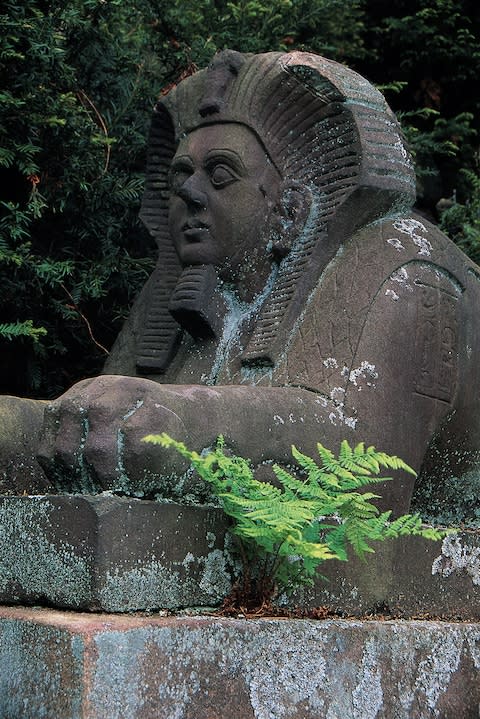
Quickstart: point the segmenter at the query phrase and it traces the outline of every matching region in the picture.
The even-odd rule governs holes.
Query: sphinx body
[[[164,431],[198,450],[211,446],[221,432],[232,449],[251,458],[259,476],[267,475],[270,462],[289,463],[291,443],[312,455],[317,441],[333,448],[342,440],[364,441],[403,458],[417,471],[460,474],[476,466],[480,441],[477,399],[480,333],[474,307],[478,307],[480,271],[440,231],[411,212],[415,194],[413,169],[397,123],[379,93],[365,80],[343,66],[306,53],[245,56],[228,51],[217,56],[210,67],[185,80],[157,105],[153,120],[142,218],[159,245],[159,265],[139,297],[106,365],[104,376],[81,382],[47,408],[38,452],[42,467],[38,474],[57,491],[114,492],[150,497],[178,498],[199,490],[179,457],[140,444],[143,434]],[[385,504],[399,512],[407,511],[414,484],[406,477],[384,489]]]

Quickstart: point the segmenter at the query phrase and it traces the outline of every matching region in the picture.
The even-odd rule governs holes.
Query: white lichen
[[[51,503],[42,496],[23,498],[5,498],[0,505],[0,544],[3,556],[0,566],[0,592],[9,591],[13,602],[15,590],[10,588],[18,587],[18,598],[46,596],[52,601],[69,605],[80,606],[91,599],[91,571],[90,562],[82,544],[88,540],[86,536],[77,537],[80,547],[67,540],[70,535],[68,524],[63,530],[62,505]],[[72,511],[67,507],[66,512]]]
[[[365,384],[370,387],[375,387],[373,380],[378,379],[378,374],[375,365],[365,360],[361,362],[360,366],[351,370],[348,378],[351,383],[358,388],[360,379],[366,380]]]
[[[376,649],[376,643],[372,640],[367,640],[362,657],[362,663],[360,673],[360,680],[353,690],[352,694],[353,712],[352,719],[375,719],[380,711],[383,707],[383,694],[381,682],[381,672],[379,664],[379,658]]]
[[[428,233],[427,228],[419,221],[413,218],[396,220],[393,224],[396,230],[408,236],[411,240],[419,249],[418,254],[422,256],[430,256],[433,249],[432,245],[428,239],[422,233]]]
[[[448,577],[455,572],[466,572],[471,578],[474,585],[480,586],[480,547],[470,547],[462,543],[461,537],[455,534],[446,536],[442,543],[442,552],[440,556],[435,559],[432,565],[432,575],[439,574],[444,577]]]
[[[403,287],[409,291],[413,291],[413,287],[409,281],[409,276],[407,271],[405,267],[401,267],[391,274],[390,280],[399,284]]]
[[[444,637],[439,638],[433,645],[429,654],[418,666],[415,690],[423,692],[425,696],[426,707],[429,711],[429,716],[440,719],[441,715],[437,706],[440,696],[448,690],[448,686],[460,663],[463,644],[463,638],[458,631],[452,630],[449,634],[447,643]]]
[[[224,552],[219,549],[215,549],[204,558],[200,558],[200,563],[202,567],[202,572],[199,584],[201,591],[218,600],[229,593],[231,586],[231,578],[227,568],[226,557]]]
[[[342,387],[337,386],[332,388],[329,399],[324,406],[330,406],[332,409],[328,416],[330,423],[335,426],[339,423],[344,425],[354,430],[357,422],[357,418],[351,415],[346,414],[344,398],[346,390]]]
[[[393,301],[397,301],[399,298],[399,296],[395,291],[391,289],[387,289],[385,292],[385,296],[390,297],[391,297]]]
[[[400,252],[405,250],[405,248],[402,243],[398,238],[389,238],[386,242],[393,246],[396,250]]]

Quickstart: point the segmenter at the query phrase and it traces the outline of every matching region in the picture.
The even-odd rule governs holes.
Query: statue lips
[[[183,235],[189,243],[199,243],[206,239],[209,235],[210,226],[209,224],[199,220],[188,220],[182,227],[182,231]]]
[[[211,229],[209,224],[203,221],[194,218],[188,220],[182,225],[180,238],[177,247],[177,252],[182,264],[195,265],[208,263],[212,261],[212,244]]]

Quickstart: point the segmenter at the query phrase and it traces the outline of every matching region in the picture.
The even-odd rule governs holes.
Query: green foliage
[[[45,4],[40,0],[27,0],[21,3],[4,2],[0,13],[0,173],[2,192],[0,207],[0,277],[2,285],[0,321],[10,332],[0,334],[2,391],[53,396],[86,374],[99,371],[106,356],[102,346],[111,344],[135,294],[151,270],[150,243],[136,218],[143,185],[144,152],[151,107],[157,88],[159,63],[148,43],[144,27],[148,4],[87,1]],[[43,333],[26,332],[26,328],[42,326]],[[34,343],[24,341],[26,337],[35,338]]]
[[[75,0],[65,3],[40,0],[4,1],[0,9],[0,188],[0,323],[22,327],[27,321],[48,331],[34,343],[21,333],[8,341],[0,337],[0,392],[52,397],[81,377],[98,372],[109,348],[128,312],[128,308],[153,265],[154,246],[137,220],[142,188],[145,151],[151,108],[157,95],[209,61],[217,50],[229,47],[246,52],[300,49],[317,52],[349,65],[382,87],[394,110],[399,113],[416,156],[420,206],[434,215],[437,200],[455,195],[459,205],[441,220],[467,252],[477,259],[478,166],[480,22],[475,0],[396,0],[387,7],[379,0],[178,0]]]
[[[472,198],[461,179],[461,168],[467,169],[478,175],[478,132],[480,128],[480,95],[478,91],[478,69],[480,57],[480,17],[476,0],[396,0],[387,7],[379,0],[367,0],[368,24],[364,39],[371,52],[358,69],[384,88],[392,109],[401,115],[404,128],[414,151],[418,180],[419,206],[438,218],[435,207],[440,198],[450,198],[455,191],[460,202],[468,202]]]
[[[21,323],[20,322],[9,324],[0,324],[0,337],[10,340],[20,337],[28,337],[34,342],[38,342],[40,337],[46,335],[47,333],[46,329],[42,327],[34,327],[31,320],[26,321]]]
[[[166,5],[159,21],[161,31],[171,41],[171,46],[183,66],[187,66],[192,63],[198,66],[206,65],[217,50],[231,48],[244,52],[259,52],[306,48],[340,61],[361,57],[365,54],[362,36],[364,29],[364,0],[352,0],[346,3],[341,0],[250,0],[198,0],[194,3],[183,0],[173,0]]]
[[[441,227],[476,263],[480,265],[480,177],[470,170],[462,169],[458,177],[464,188],[463,195],[468,198],[465,203],[452,202],[441,215]]]
[[[412,153],[415,164],[417,180],[417,193],[420,201],[425,199],[428,203],[429,185],[431,181],[439,180],[440,167],[446,163],[453,164],[456,168],[456,173],[460,172],[461,156],[465,147],[471,145],[477,133],[472,126],[473,117],[472,113],[462,113],[448,120],[441,116],[439,111],[429,108],[407,112],[399,112],[398,117],[403,126],[406,138]],[[457,175],[455,182],[458,188],[460,179]]]
[[[232,533],[243,542],[243,556],[248,560],[244,572],[250,586],[252,572],[248,569],[254,561],[263,568],[256,599],[268,599],[275,593],[289,593],[301,584],[311,585],[318,566],[328,559],[348,560],[348,546],[361,558],[374,551],[371,543],[406,535],[419,535],[435,541],[445,536],[445,531],[423,527],[420,515],[404,515],[391,521],[391,511],[380,512],[373,502],[380,495],[364,490],[370,485],[392,479],[378,476],[382,469],[402,470],[412,474],[416,473],[397,456],[391,456],[360,443],[353,449],[344,439],[337,457],[321,444],[317,444],[319,462],[305,455],[293,446],[292,455],[300,471],[297,476],[276,465],[272,468],[279,486],[255,480],[249,461],[237,456],[228,456],[224,451],[224,440],[220,437],[214,450],[200,455],[165,434],[147,436],[143,440],[169,448],[173,448],[190,461],[198,473],[211,487],[228,517],[233,520]]]

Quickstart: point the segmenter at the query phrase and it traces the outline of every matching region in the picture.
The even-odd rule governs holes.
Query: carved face
[[[252,131],[240,124],[230,123],[197,128],[181,141],[172,162],[170,173],[171,194],[169,216],[169,225],[171,237],[182,265],[214,264],[221,278],[236,285],[244,299],[262,289],[270,270],[271,259],[267,251],[268,231],[272,210],[280,192],[281,178]]]

